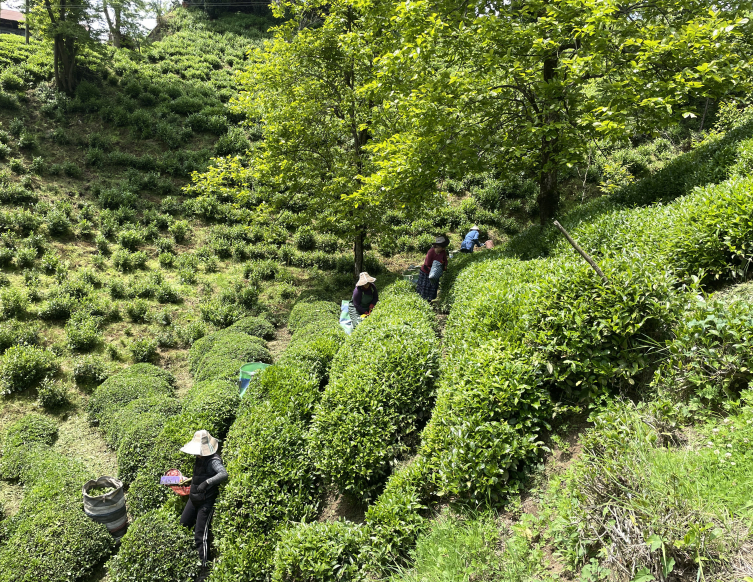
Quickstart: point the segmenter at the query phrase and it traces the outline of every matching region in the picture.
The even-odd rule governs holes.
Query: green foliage
[[[12,287],[0,290],[0,317],[6,319],[23,316],[28,306],[28,298],[22,289]]]
[[[166,417],[156,411],[145,411],[140,414],[133,414],[134,409],[131,405],[140,403],[144,400],[155,400],[152,398],[135,400],[129,404],[129,415],[124,409],[108,427],[110,434],[114,436],[117,430],[117,442],[118,478],[127,486],[131,484],[147,460],[156,441],[163,427]],[[130,421],[126,424],[122,421],[126,418]]]
[[[304,251],[310,251],[316,249],[316,242],[313,230],[309,227],[301,227],[296,232],[293,238],[295,244],[298,249]]]
[[[439,354],[431,309],[415,293],[409,285],[401,285],[391,291],[387,290],[369,318],[360,325],[337,354],[332,366],[330,382],[315,410],[309,441],[318,470],[333,481],[341,491],[365,500],[374,498],[391,471],[391,462],[410,451],[410,439],[430,413],[433,400],[433,378],[437,373]]]
[[[58,364],[55,355],[51,352],[32,345],[19,345],[8,348],[0,358],[0,388],[3,394],[9,394],[13,392],[21,391],[36,385],[46,376],[57,370]]]
[[[236,378],[242,365],[249,362],[259,362],[272,363],[272,358],[262,339],[238,332],[228,331],[207,336],[206,341],[212,341],[212,347],[200,360],[190,359],[196,380],[200,382],[205,380],[218,379],[229,379]]]
[[[27,322],[9,321],[0,323],[0,351],[3,352],[12,346],[25,345],[38,345],[40,341],[38,325],[31,324]]]
[[[328,301],[317,301],[313,302],[299,302],[294,305],[290,313],[288,320],[288,328],[293,332],[315,321],[338,321],[339,317],[339,311],[338,307],[335,303]]]
[[[234,323],[229,329],[234,331],[238,331],[253,336],[261,338],[265,340],[272,340],[275,336],[275,327],[265,319],[261,317],[248,316]]]
[[[45,410],[54,410],[66,405],[70,402],[68,386],[62,382],[54,380],[50,378],[45,378],[41,383],[37,390],[38,396],[38,402]]]
[[[126,433],[130,427],[139,422],[141,417],[154,415],[162,419],[162,424],[168,418],[178,415],[184,410],[180,401],[170,395],[160,394],[156,396],[149,396],[138,398],[115,411],[110,420],[102,426],[104,437],[110,447],[117,450]],[[151,437],[134,434],[136,442],[144,438],[156,438],[161,431],[162,425]],[[151,449],[147,446],[142,453],[146,454]]]
[[[66,335],[68,339],[68,346],[73,350],[84,351],[88,351],[94,348],[100,341],[102,336],[99,329],[100,325],[100,319],[85,312],[77,312],[70,318],[65,327]]]
[[[148,337],[140,337],[132,340],[128,345],[128,349],[135,364],[136,363],[141,363],[152,362],[157,356],[158,343],[154,338]]]
[[[191,530],[182,527],[173,513],[163,510],[156,510],[142,516],[133,522],[122,540],[119,552],[107,563],[108,575],[113,582],[162,582],[166,580],[185,581],[193,579],[197,574],[200,566],[197,553],[193,546],[193,536]]]
[[[106,380],[109,376],[108,366],[99,356],[82,356],[74,360],[73,369],[73,377],[77,384],[87,386],[97,386]]]
[[[367,536],[367,530],[360,526],[342,522],[330,522],[318,523],[314,522],[296,525],[283,532],[275,550],[274,561],[275,570],[273,578],[274,582],[299,582],[310,581],[333,582],[344,580],[355,580],[366,579],[357,557]]]
[[[2,445],[3,454],[0,458],[0,474],[3,479],[19,479],[25,450],[35,446],[50,446],[57,437],[58,432],[57,425],[53,419],[37,413],[30,413],[17,420],[7,428],[3,436]]]
[[[150,364],[136,364],[120,373],[110,377],[97,388],[87,404],[87,411],[90,422],[99,424],[106,429],[107,422],[125,405],[136,399],[161,395],[174,395],[174,380],[169,374]]]

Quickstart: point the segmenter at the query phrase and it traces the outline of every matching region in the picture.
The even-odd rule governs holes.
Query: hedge
[[[197,340],[194,344],[189,354],[189,359],[192,373],[197,381],[216,379],[236,379],[240,368],[243,364],[255,361],[269,363],[273,362],[264,340],[237,331],[223,330]]]
[[[274,339],[275,335],[275,327],[268,321],[261,317],[256,317],[250,316],[242,319],[230,326],[229,330],[235,331],[239,331],[246,334],[268,340]]]
[[[333,302],[327,301],[303,301],[295,304],[292,309],[288,319],[288,327],[290,331],[294,333],[299,329],[315,321],[339,321],[339,306]]]
[[[97,524],[84,515],[81,509],[81,485],[93,476],[78,462],[60,455],[48,448],[56,432],[49,419],[35,414],[20,419],[5,432],[4,444],[14,443],[14,458],[11,468],[12,474],[3,473],[3,478],[17,478],[24,487],[24,496],[18,513],[5,531],[7,542],[0,546],[0,581],[5,582],[48,580],[52,582],[66,582],[84,578],[110,553],[114,544],[105,526]]]
[[[166,420],[163,416],[157,413],[143,413],[133,419],[122,431],[117,449],[118,478],[127,486],[131,484],[150,456]]]
[[[193,531],[181,526],[176,515],[165,510],[154,510],[140,517],[133,522],[122,539],[119,552],[107,562],[108,578],[114,582],[188,582],[193,580],[201,568],[197,553],[193,546]]]
[[[174,396],[174,387],[161,376],[156,374],[138,374],[128,370],[112,376],[96,388],[87,405],[87,411],[90,423],[99,424],[107,431],[107,424],[127,404],[137,399],[159,396]],[[131,367],[142,366],[152,366],[148,364],[138,364]]]
[[[433,380],[437,373],[439,354],[434,319],[429,307],[407,286],[401,285],[392,291],[387,289],[369,318],[358,327],[339,351],[332,365],[331,380],[315,409],[308,441],[319,472],[336,484],[340,491],[364,500],[373,499],[390,473],[392,461],[410,450],[410,440],[430,413],[434,394]]]
[[[296,525],[283,532],[275,550],[273,582],[333,582],[363,580],[368,579],[362,570],[359,555],[367,536],[367,529],[359,525],[337,521],[339,522],[305,523]]]
[[[322,494],[321,487],[305,443],[305,426],[283,415],[269,402],[253,403],[245,399],[243,410],[230,430],[223,454],[228,473],[233,476],[227,483],[218,500],[214,528],[220,557],[214,568],[213,580],[235,580],[240,573],[245,579],[260,579],[252,577],[252,572],[263,578],[269,571],[278,523],[314,519],[319,512]]]
[[[140,398],[132,401],[119,411],[114,414],[109,422],[103,427],[105,440],[113,449],[117,449],[125,432],[144,414],[155,414],[164,419],[180,414],[183,408],[182,403],[175,398],[164,394],[155,396]]]
[[[0,457],[0,476],[4,479],[19,479],[24,455],[27,449],[36,445],[47,446],[51,445],[57,437],[57,424],[52,418],[36,413],[30,413],[10,425],[3,436],[2,445],[2,457]]]

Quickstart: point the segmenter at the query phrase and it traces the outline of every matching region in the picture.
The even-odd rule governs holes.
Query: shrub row
[[[228,582],[242,578],[252,580],[269,578],[274,568],[273,559],[275,546],[288,521],[312,520],[319,513],[322,497],[322,484],[316,472],[306,441],[310,415],[321,394],[320,387],[326,380],[333,357],[345,340],[345,335],[339,327],[337,310],[335,304],[323,302],[302,302],[295,305],[291,314],[291,330],[293,334],[290,344],[274,366],[267,368],[245,396],[241,412],[230,430],[224,453],[229,472],[235,476],[222,491],[219,500],[216,527],[219,559],[212,573],[212,580]]]
[[[62,582],[83,579],[113,550],[113,541],[105,526],[93,522],[81,510],[81,484],[93,477],[81,464],[52,451],[49,447],[56,435],[55,421],[41,415],[30,414],[11,425],[3,437],[3,455],[0,461],[0,475],[4,478],[18,479],[24,486],[24,497],[18,514],[5,525],[5,542],[0,547],[0,582],[43,580]]]
[[[355,330],[333,361],[330,382],[315,410],[308,439],[318,470],[342,492],[363,500],[374,499],[390,472],[392,462],[411,450],[411,442],[429,415],[434,397],[434,378],[437,374],[439,355],[434,316],[429,306],[418,297],[410,283],[400,282],[384,290],[371,316]]]

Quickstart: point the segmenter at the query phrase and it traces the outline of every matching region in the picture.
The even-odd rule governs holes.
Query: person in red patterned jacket
[[[429,301],[436,299],[438,291],[439,282],[439,278],[433,279],[429,277],[435,260],[440,263],[443,271],[447,269],[449,256],[446,249],[450,241],[444,236],[438,236],[427,253],[423,264],[420,268],[417,290],[420,296]]]

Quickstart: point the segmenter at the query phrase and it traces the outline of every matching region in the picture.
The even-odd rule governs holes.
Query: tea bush
[[[289,582],[305,580],[315,580],[323,582],[366,580],[366,576],[359,561],[359,554],[362,546],[367,538],[367,529],[358,525],[339,521],[331,522],[298,524],[283,532],[275,550],[274,561],[275,570],[273,578],[275,582]]]
[[[339,321],[339,308],[334,302],[326,301],[316,301],[314,302],[299,302],[294,305],[288,319],[288,328],[292,332],[313,322],[322,320],[327,321]]]
[[[13,392],[21,391],[34,386],[40,382],[43,378],[57,370],[58,366],[56,358],[52,352],[30,345],[20,345],[8,348],[0,358],[0,388],[3,394],[9,394]]]
[[[19,288],[12,287],[0,290],[0,317],[6,319],[23,316],[28,306],[28,296]]]
[[[98,356],[84,356],[75,359],[73,366],[73,377],[77,384],[87,386],[98,385],[105,381],[109,376],[109,372],[107,364]]]
[[[272,340],[275,336],[275,327],[265,319],[260,317],[256,317],[248,316],[236,322],[227,329],[244,333],[245,333],[251,336],[262,338],[266,340]]]
[[[12,346],[23,345],[37,345],[41,342],[39,334],[40,330],[39,325],[27,322],[12,321],[0,323],[0,352],[3,352]]]
[[[118,477],[126,486],[130,485],[146,462],[166,420],[164,416],[158,413],[149,411],[138,415],[131,415],[130,422],[124,426],[116,420],[123,416],[119,415],[112,424],[118,424],[121,431],[118,435],[117,457],[118,465]],[[112,435],[114,431],[111,425],[108,430]],[[139,402],[146,399],[140,399],[134,402]]]
[[[94,348],[100,341],[102,336],[99,330],[100,324],[100,319],[85,312],[76,312],[69,320],[66,324],[65,329],[69,348],[73,350],[84,351],[88,351]]]
[[[332,365],[330,382],[316,407],[308,439],[318,470],[335,483],[340,491],[364,500],[373,499],[389,475],[392,461],[408,452],[411,447],[409,443],[430,413],[434,394],[433,380],[437,373],[439,356],[434,319],[429,307],[415,293],[407,283],[387,290],[369,318],[357,328],[337,354]]]
[[[68,386],[62,382],[54,380],[50,378],[45,378],[37,389],[38,397],[37,401],[40,406],[47,410],[54,410],[69,404],[70,400]]]
[[[101,426],[105,440],[111,448],[117,450],[127,430],[143,416],[152,414],[156,415],[164,420],[179,414],[184,410],[180,401],[171,395],[159,394],[161,395],[137,398],[115,412],[110,420],[105,424]],[[154,431],[155,438],[161,431],[161,425],[160,430]]]
[[[137,364],[109,378],[98,387],[88,402],[87,411],[90,422],[100,424],[105,430],[107,422],[124,406],[135,399],[162,395],[170,396],[174,394],[174,378],[166,372],[149,364]]]
[[[222,558],[215,567],[215,572],[223,580],[242,554],[248,570],[263,570],[270,557],[271,551],[263,552],[254,544],[246,551],[242,545],[251,533],[254,538],[275,534],[278,522],[312,520],[318,513],[321,501],[320,486],[305,444],[305,427],[282,415],[269,403],[254,403],[248,398],[243,401],[240,413],[228,435],[222,455],[229,473],[239,477],[228,481],[217,503],[215,533]]]
[[[211,380],[209,381],[195,383],[186,396],[183,402],[184,413],[204,423],[212,435],[220,439],[224,439],[236,415],[240,400],[236,383],[222,380]]]
[[[57,425],[53,419],[38,413],[30,413],[17,420],[6,429],[2,441],[2,455],[0,459],[0,475],[5,480],[19,479],[21,471],[24,451],[35,446],[49,446],[56,440],[58,432]]]
[[[122,540],[119,552],[107,562],[108,577],[114,582],[163,582],[167,580],[183,581],[193,579],[198,573],[200,565],[196,551],[193,547],[193,531],[181,526],[176,515],[166,510],[155,510],[138,518],[130,526]]]
[[[158,345],[156,340],[151,337],[142,337],[132,340],[128,345],[128,349],[135,364],[136,363],[144,363],[153,361],[156,358]]]

